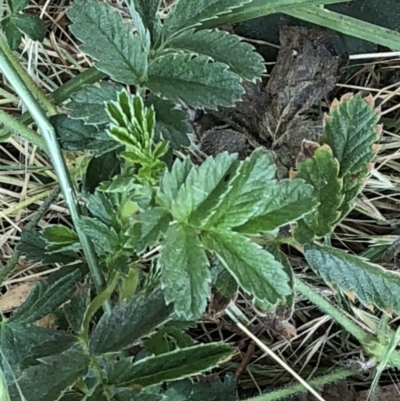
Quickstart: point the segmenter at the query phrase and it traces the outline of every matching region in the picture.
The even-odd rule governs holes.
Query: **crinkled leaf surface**
[[[194,320],[200,318],[205,309],[210,292],[209,282],[211,280],[207,257],[198,236],[193,228],[185,225],[177,224],[170,226],[165,236],[166,239],[159,262],[162,269],[161,281],[167,303],[173,302],[176,315],[187,320]]]
[[[299,171],[296,177],[302,179],[314,188],[313,195],[318,200],[319,204],[318,208],[312,213],[305,216],[303,220],[299,221],[295,233],[296,239],[301,243],[307,243],[315,236],[324,236],[331,233],[340,214],[339,209],[343,201],[342,190],[342,179],[338,178],[339,172],[339,163],[333,156],[332,152],[328,145],[324,145],[317,149],[312,157],[304,161],[299,167]]]
[[[250,1],[251,0],[201,0],[194,2],[190,0],[179,0],[173,11],[169,14],[165,24],[165,28],[167,33],[171,34],[196,25],[203,21],[216,18],[220,14],[226,13]]]
[[[289,277],[284,271],[282,265],[270,253],[240,234],[232,231],[210,231],[202,234],[201,238],[203,243],[210,251],[215,252],[223,263],[225,267],[232,275],[243,289],[260,301],[266,304],[273,306],[290,295],[291,291],[289,284]]]
[[[362,189],[364,182],[368,175],[368,164],[374,159],[375,155],[373,148],[373,144],[379,140],[379,135],[376,126],[380,117],[368,103],[362,97],[358,94],[351,98],[344,98],[331,111],[328,119],[325,125],[321,143],[329,145],[333,152],[334,157],[338,160],[340,165],[339,178],[343,178],[343,188],[344,200],[340,209],[342,213],[339,219],[343,219],[352,208],[353,199],[357,196]]]
[[[72,348],[60,354],[47,357],[41,359],[39,364],[28,368],[21,377],[17,380],[17,384],[27,400],[32,401],[54,401],[59,399],[65,391],[77,381],[81,377],[85,375],[88,369],[89,365],[88,357],[78,348]],[[9,387],[11,400],[15,400],[19,399],[19,392],[15,384]]]
[[[96,355],[113,352],[117,352],[130,346],[143,336],[151,333],[154,329],[167,321],[172,311],[172,305],[167,306],[163,294],[159,290],[146,297],[140,295],[136,297],[129,303],[116,306],[113,310],[110,315],[103,315],[97,325],[92,335],[90,343],[90,350]]]
[[[148,29],[150,33],[151,41],[154,44],[158,40],[161,28],[160,20],[157,14],[158,9],[160,4],[160,0],[129,0],[134,3],[135,8],[140,17],[144,27]]]
[[[290,180],[283,180],[279,182],[267,184],[264,193],[262,201],[263,205],[257,212],[254,217],[250,219],[245,223],[240,226],[235,227],[236,231],[250,235],[259,233],[272,231],[285,225],[300,219],[313,211],[319,205],[316,199],[313,195],[313,188],[302,180],[288,181]]]
[[[62,352],[72,346],[78,340],[75,336],[61,331],[57,331],[35,326],[36,325],[29,326],[16,322],[0,325],[0,344],[2,352],[7,362],[6,364],[1,357],[0,364],[7,379],[13,380],[13,375],[18,376],[21,369],[25,368],[33,364],[37,364],[37,359]],[[10,367],[12,372],[8,371]]]
[[[313,243],[305,247],[305,256],[307,261],[311,268],[323,278],[326,283],[331,284],[338,287],[342,292],[354,294],[364,306],[375,306],[381,310],[389,311],[400,312],[400,273],[387,270],[378,265],[370,263],[366,260],[338,249]]]
[[[138,36],[133,35],[131,26],[123,21],[119,12],[108,3],[101,3],[96,0],[76,0],[69,10],[68,15],[72,22],[70,29],[75,36],[84,43],[79,47],[86,53],[97,60],[96,68],[109,75],[118,82],[133,85],[137,84],[141,78],[146,74],[147,66],[147,54],[143,51],[141,42]]]
[[[264,61],[261,55],[254,51],[254,47],[247,43],[240,40],[238,36],[230,34],[224,31],[212,30],[199,30],[191,29],[181,33],[170,40],[168,45],[172,48],[210,57],[215,61],[227,64],[233,72],[245,79],[253,81],[260,78],[265,71]]]
[[[70,327],[75,333],[79,333],[87,307],[89,303],[90,299],[90,291],[86,286],[82,286],[71,298],[70,302],[65,304],[63,308],[65,316],[68,322]]]
[[[42,19],[35,15],[23,14],[14,15],[11,19],[17,28],[29,36],[33,40],[42,42],[44,38],[46,33],[46,29]]]
[[[49,285],[45,285],[41,283],[37,283],[25,301],[11,317],[9,321],[16,321],[20,323],[31,323],[36,321],[53,312],[71,297],[76,288],[76,285],[80,280],[82,276],[79,270],[75,270],[70,273],[61,277]]]
[[[72,118],[84,120],[86,124],[109,124],[110,119],[106,111],[105,103],[108,102],[117,100],[117,95],[122,89],[122,87],[118,85],[113,85],[102,81],[99,85],[89,85],[85,86],[71,96],[72,100],[67,107],[71,110],[70,117]]]
[[[187,135],[193,132],[193,128],[188,122],[187,116],[183,111],[176,109],[174,103],[156,96],[150,96],[146,101],[146,105],[153,105],[155,111],[156,117],[155,136],[157,140],[160,137],[169,142],[172,148],[177,149],[181,148],[183,146],[188,146],[190,142]]]
[[[241,84],[239,75],[232,73],[226,64],[215,62],[211,62],[208,57],[202,56],[193,57],[193,55],[181,54],[170,54],[158,58],[150,64],[148,72],[148,79],[145,85],[156,94],[164,96],[174,102],[182,101],[186,104],[194,108],[205,107],[211,109],[215,109],[219,106],[233,106],[236,102],[240,100],[244,90]]]
[[[100,129],[94,126],[84,124],[83,121],[70,118],[66,115],[55,115],[50,118],[55,130],[62,149],[70,151],[91,151],[98,156],[117,148],[121,145],[112,139],[105,130]]]
[[[111,372],[109,378],[109,384],[114,384],[119,386],[134,385],[138,385],[147,386],[183,378],[209,370],[217,365],[230,359],[234,353],[231,347],[226,344],[210,343],[212,344],[196,345],[188,348],[180,349],[153,357],[142,359],[128,367],[125,362],[123,370],[119,368],[117,363],[115,367],[115,373]]]

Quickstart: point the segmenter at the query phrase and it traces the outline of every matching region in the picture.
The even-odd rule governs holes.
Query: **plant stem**
[[[70,212],[72,221],[79,237],[94,283],[98,292],[102,292],[105,287],[105,280],[97,261],[97,257],[93,245],[89,239],[79,226],[79,207],[69,174],[64,159],[57,142],[54,130],[45,113],[20,76],[7,57],[7,56],[0,48],[0,68],[3,72],[4,76],[10,83],[25,105],[30,112],[33,118],[40,129],[44,140],[46,144],[49,156],[58,178],[61,189]],[[108,301],[103,304],[105,311],[110,312],[111,307]]]
[[[60,187],[57,185],[51,193],[38,209],[32,218],[26,226],[25,229],[27,231],[33,230],[47,210],[60,193]],[[3,282],[15,268],[19,260],[21,252],[19,251],[17,247],[14,251],[12,256],[9,260],[7,264],[0,270],[0,287]]]
[[[376,339],[368,334],[356,324],[347,316],[324,298],[318,294],[316,292],[313,288],[299,279],[295,277],[295,288],[302,294],[311,302],[328,315],[333,319],[352,335],[363,345],[364,345],[372,341],[376,341]]]
[[[311,387],[316,388],[320,387],[326,384],[341,380],[359,373],[358,370],[342,368],[334,371],[321,377],[316,378],[308,381],[308,383]],[[252,398],[245,400],[248,401],[270,401],[279,400],[283,398],[288,397],[295,394],[303,393],[307,390],[300,384],[295,384],[297,385],[290,386],[265,394]]]
[[[0,34],[0,50],[8,60],[8,61],[13,67],[17,72],[24,83],[29,90],[32,95],[37,99],[41,106],[45,108],[47,112],[53,115],[57,113],[56,109],[49,99],[45,96],[37,85],[20,63],[8,46],[2,34]]]
[[[44,141],[41,136],[40,136],[35,132],[19,121],[18,119],[14,118],[2,110],[0,110],[0,123],[4,124],[9,130],[18,134],[42,150],[46,150],[46,146]]]

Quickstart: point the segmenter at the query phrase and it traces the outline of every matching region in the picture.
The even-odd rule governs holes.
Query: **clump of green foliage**
[[[367,306],[374,306],[385,312],[400,312],[400,276],[327,244],[331,233],[351,210],[368,177],[380,135],[379,112],[374,108],[370,97],[346,96],[332,105],[320,142],[304,142],[302,160],[289,179],[278,181],[272,153],[259,148],[243,161],[238,161],[236,155],[224,153],[195,164],[179,150],[188,145],[191,128],[184,113],[174,107],[178,101],[192,107],[233,106],[243,93],[242,80],[257,80],[264,71],[262,58],[236,36],[217,30],[202,29],[201,24],[244,4],[245,0],[179,1],[162,24],[157,12],[158,0],[129,0],[127,4],[136,32],[110,4],[91,0],[75,0],[69,11],[72,33],[82,42],[81,49],[95,60],[96,67],[115,81],[84,86],[72,96],[69,115],[55,115],[51,120],[63,150],[86,152],[88,161],[80,193],[86,204],[73,229],[60,225],[50,225],[41,232],[24,231],[18,248],[30,259],[64,266],[45,284],[38,284],[24,304],[9,319],[3,318],[0,326],[1,364],[10,398],[33,401],[74,400],[129,400],[198,399],[221,393],[225,399],[235,399],[234,384],[229,376],[215,386],[195,384],[186,378],[209,370],[231,358],[234,352],[227,343],[197,344],[182,330],[200,319],[206,308],[212,285],[225,287],[218,289],[232,295],[239,287],[251,297],[258,308],[271,312],[279,305],[291,305],[296,288],[333,318],[359,340],[367,352],[381,367],[400,366],[399,354],[393,345],[398,335],[380,327],[375,336],[365,332],[296,277],[280,245],[288,243],[303,251],[308,264],[325,282]],[[83,232],[91,241],[106,285],[98,294],[92,288],[85,251],[79,232]],[[50,313],[55,314],[64,332],[37,327],[34,323]],[[291,225],[291,236],[281,237],[279,229]],[[130,356],[127,352],[140,343],[140,352]],[[122,85],[135,85],[135,94],[130,94]],[[220,262],[218,269],[210,265],[211,256]]]

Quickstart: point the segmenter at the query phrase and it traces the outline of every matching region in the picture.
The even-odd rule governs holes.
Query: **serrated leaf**
[[[224,266],[222,262],[218,259],[212,264],[211,274],[212,272],[212,283],[215,287],[219,294],[223,296],[224,298],[229,300],[236,293],[238,289],[238,285],[235,279],[231,274]]]
[[[194,2],[190,0],[179,0],[173,10],[169,14],[164,24],[164,28],[170,35],[176,32],[198,25],[203,21],[216,18],[218,15],[226,13],[250,1],[251,0],[202,0]]]
[[[38,365],[29,367],[14,385],[9,387],[11,399],[15,400],[19,399],[19,389],[28,401],[51,401],[58,400],[67,389],[74,384],[77,380],[85,375],[89,366],[89,361],[87,356],[78,348],[72,348],[61,354],[48,357],[41,359]]]
[[[400,309],[400,277],[399,273],[387,270],[378,265],[371,263],[360,257],[353,255],[341,250],[313,243],[305,247],[304,252],[307,262],[312,269],[323,278],[326,283],[336,286],[344,293],[353,293],[364,306],[375,306],[381,310],[392,312],[399,313]]]
[[[153,246],[166,231],[167,231],[171,216],[166,210],[158,207],[154,207],[142,213],[138,217],[138,222],[129,230],[130,231],[126,234],[134,240],[129,241],[139,255],[149,247]]]
[[[343,186],[344,200],[340,208],[342,213],[339,219],[343,219],[353,207],[353,200],[360,192],[369,173],[368,164],[374,159],[375,155],[372,145],[380,139],[376,125],[380,118],[371,105],[358,94],[353,97],[343,97],[341,101],[336,105],[327,118],[321,143],[329,145],[331,147],[334,157],[338,160],[340,165],[339,178],[343,178]]]
[[[46,242],[46,249],[48,253],[55,252],[59,252],[73,250],[79,250],[81,247],[79,239],[78,234],[67,227],[63,225],[49,225],[44,228],[42,232],[44,238]]]
[[[147,55],[143,50],[139,37],[132,34],[132,27],[128,24],[124,22],[120,14],[109,3],[100,3],[96,0],[76,0],[68,11],[68,15],[72,22],[70,28],[72,32],[77,38],[83,42],[81,49],[92,57],[97,60],[96,68],[107,74],[116,81],[130,85],[136,85],[146,73],[147,67]]]
[[[188,122],[186,114],[180,110],[176,109],[174,103],[156,96],[150,96],[146,101],[146,105],[153,105],[155,111],[156,117],[155,136],[157,140],[160,137],[169,142],[172,148],[179,149],[183,146],[189,146],[190,142],[187,135],[193,132],[193,128]]]
[[[156,94],[164,96],[174,102],[178,102],[182,101],[189,106],[196,108],[204,107],[211,109],[215,109],[219,106],[233,106],[236,102],[240,100],[244,90],[240,81],[240,77],[229,70],[227,65],[220,63],[210,61],[208,57],[202,56],[193,57],[192,55],[180,54],[171,54],[158,58],[150,64],[148,72],[148,79],[145,85]]]
[[[150,32],[144,24],[141,14],[138,12],[135,0],[128,0],[127,3],[128,7],[132,20],[133,24],[135,25],[136,31],[141,41],[143,47],[146,51],[150,51],[151,45],[151,41]],[[155,19],[155,14],[154,17]]]
[[[86,124],[110,124],[110,119],[106,111],[105,103],[117,100],[118,94],[122,89],[122,86],[110,84],[106,82],[102,82],[97,85],[91,85],[85,86],[71,96],[71,101],[67,107],[71,110],[70,117],[72,118],[84,120]]]
[[[149,30],[151,38],[151,43],[155,44],[159,38],[160,33],[161,29],[161,23],[159,18],[157,14],[159,8],[160,0],[131,0],[134,4],[137,12],[140,16],[144,26]]]
[[[234,353],[231,347],[226,344],[210,343],[212,344],[196,345],[188,348],[180,349],[153,357],[145,358],[131,365],[128,369],[125,363],[125,368],[122,372],[118,367],[118,361],[115,368],[118,374],[111,372],[108,384],[112,384],[118,386],[136,385],[147,386],[183,378],[209,370],[217,365],[230,359]]]
[[[312,240],[314,236],[321,237],[331,233],[340,214],[339,209],[343,201],[342,190],[342,180],[338,177],[339,173],[339,163],[333,156],[331,149],[328,145],[325,145],[315,150],[314,155],[300,164],[298,173],[295,177],[302,179],[314,188],[313,195],[318,201],[319,205],[314,212],[305,216],[303,220],[299,221],[295,233],[296,239],[302,243],[306,243]]]
[[[241,226],[235,227],[235,231],[250,235],[262,232],[269,232],[302,218],[312,212],[319,205],[313,194],[313,188],[302,180],[288,181],[290,180],[283,180],[277,183],[270,183],[266,188],[263,199],[263,206],[258,210],[256,215]]]
[[[0,328],[0,347],[2,351],[2,355],[6,361],[0,358],[0,365],[5,373],[7,381],[12,381],[16,375],[17,377],[21,370],[33,364],[37,364],[37,359],[62,352],[72,346],[78,340],[75,336],[61,331],[57,331],[32,325],[28,326],[17,322],[3,324]]]
[[[247,238],[235,232],[229,231],[209,231],[202,234],[201,239],[208,250],[216,253],[227,269],[245,291],[264,303],[273,306],[290,295],[291,291],[289,284],[289,278],[283,269],[281,264],[268,252]]]
[[[75,270],[69,274],[65,275],[49,285],[45,285],[41,283],[37,283],[26,300],[11,317],[9,321],[16,321],[20,323],[32,323],[53,312],[60,306],[69,299],[75,290],[77,284],[81,278],[81,274],[79,270]]]
[[[265,71],[264,60],[261,55],[254,51],[254,47],[247,43],[242,41],[238,36],[230,34],[224,31],[212,30],[198,30],[193,29],[182,32],[178,35],[173,37],[168,43],[169,47],[187,52],[210,57],[215,61],[227,64],[233,72],[245,79],[250,81],[254,81],[260,78]]]
[[[160,291],[156,291],[147,297],[140,295],[136,297],[128,304],[115,306],[110,315],[103,315],[99,321],[91,336],[90,345],[90,351],[97,355],[113,352],[117,352],[128,347],[133,344],[142,337],[150,334],[153,330],[167,321],[172,311],[172,305],[167,306],[164,297]]]
[[[182,222],[187,222],[191,219],[191,215],[212,195],[218,202],[221,194],[217,195],[213,194],[222,184],[224,192],[226,189],[226,180],[231,172],[237,165],[237,160],[235,155],[224,152],[214,157],[209,157],[199,166],[192,166],[186,177],[181,177],[185,180],[181,182],[178,176],[175,182],[179,181],[180,187],[173,190],[174,196],[170,199],[166,199],[168,196],[169,188],[165,184],[167,180],[175,184],[172,176],[178,172],[179,162],[176,169],[173,168],[171,172],[165,174],[160,191],[159,196],[166,205],[170,204],[170,210],[175,219]],[[171,177],[167,178],[169,173]]]
[[[132,176],[132,174],[124,175],[121,174],[114,177],[109,181],[104,181],[97,187],[98,191],[112,193],[127,193],[132,192],[137,185],[136,177]]]
[[[99,156],[114,149],[120,148],[120,144],[112,139],[105,130],[99,130],[96,126],[85,125],[83,121],[77,120],[70,118],[66,115],[56,115],[49,118],[55,130],[62,149],[70,151],[92,151],[95,155]]]
[[[119,248],[119,238],[117,233],[114,228],[110,227],[101,221],[97,220],[97,219],[85,216],[82,216],[78,221],[79,226],[92,241],[99,255],[105,253],[111,253],[116,252]]]
[[[90,289],[84,287],[80,287],[76,293],[71,298],[70,302],[64,305],[63,310],[70,327],[75,333],[79,333],[83,320],[87,306],[90,300]]]
[[[27,6],[29,2],[29,0],[8,0],[7,2],[13,14],[18,14],[19,12],[24,10]]]
[[[17,249],[24,255],[29,259],[35,262],[42,262],[43,264],[62,263],[70,263],[76,260],[76,256],[73,252],[67,251],[63,253],[47,254],[46,246],[46,242],[43,237],[42,233],[35,231],[22,231],[21,238],[18,244]]]
[[[117,212],[117,208],[113,202],[113,195],[107,195],[103,193],[97,191],[93,194],[87,194],[88,208],[93,217],[96,217],[104,223],[112,227],[117,230],[119,229],[119,225],[116,218]]]
[[[32,40],[42,42],[45,37],[46,29],[43,20],[38,17],[38,16],[26,14],[13,15],[12,20],[17,27],[19,29],[31,38]]]
[[[170,352],[176,349],[180,349],[192,346],[194,344],[194,340],[188,335],[176,327],[170,326],[161,329],[144,342],[144,346],[151,354],[155,355],[159,355],[165,353]]]
[[[211,277],[208,265],[208,260],[202,245],[194,229],[184,225],[176,224],[170,227],[165,235],[166,239],[161,256],[159,260],[159,264],[162,270],[161,277],[161,281],[167,303],[174,303],[174,311],[179,318],[183,318],[187,320],[195,320],[200,318],[205,309],[210,292],[209,284]]]
[[[229,372],[225,377],[223,382],[219,381],[212,382],[208,383],[196,382],[193,386],[192,393],[190,396],[190,401],[235,401],[237,400],[236,391],[236,381],[234,375]]]
[[[12,18],[8,18],[3,21],[2,22],[2,26],[5,27],[5,33],[9,47],[13,51],[17,50],[21,42],[23,34],[21,32],[17,26],[14,22]]]

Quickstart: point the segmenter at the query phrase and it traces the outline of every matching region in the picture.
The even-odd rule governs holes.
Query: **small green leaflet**
[[[86,286],[80,286],[73,296],[70,298],[70,302],[65,304],[63,308],[65,316],[73,332],[79,333],[82,323],[85,312],[90,301],[90,290],[89,286],[85,285]]]
[[[182,101],[189,106],[196,108],[204,107],[211,109],[215,109],[219,106],[223,106],[230,107],[240,100],[244,92],[239,75],[232,73],[226,64],[215,62],[210,62],[209,58],[205,56],[201,56],[193,57],[193,55],[181,54],[169,54],[155,60],[149,65],[148,78],[146,82],[146,86],[157,95],[162,95],[174,102],[178,102]]]
[[[42,42],[44,38],[46,33],[46,29],[42,20],[38,16],[25,14],[19,14],[11,17],[11,19],[17,28],[26,34],[33,40]]]
[[[195,320],[200,318],[206,307],[207,299],[210,294],[210,287],[211,275],[208,266],[208,260],[198,236],[193,228],[185,225],[177,224],[170,226],[165,236],[166,239],[161,256],[159,260],[159,264],[162,270],[161,281],[167,303],[174,303],[174,310],[177,316],[186,320]]]
[[[146,340],[143,345],[151,354],[155,355],[159,355],[168,352],[170,352],[176,349],[180,349],[194,345],[194,340],[188,335],[181,330],[174,326],[169,326],[163,328]]]
[[[342,190],[342,179],[338,178],[339,172],[339,163],[333,156],[331,149],[328,145],[323,145],[315,150],[314,155],[300,164],[299,171],[295,177],[303,180],[314,188],[313,195],[318,200],[319,204],[318,208],[312,213],[305,216],[303,220],[299,221],[295,232],[295,236],[298,241],[303,244],[312,240],[314,236],[321,237],[331,233],[340,215],[339,209],[343,201]]]
[[[332,285],[337,286],[340,290],[353,296],[355,295],[364,306],[375,306],[381,310],[391,312],[400,313],[400,274],[396,272],[386,270],[378,265],[369,262],[362,258],[331,247],[313,243],[306,246],[304,252],[307,262],[312,269],[323,278],[326,283]]]
[[[151,47],[151,43],[150,32],[146,27],[142,18],[140,14],[136,8],[135,0],[127,0],[128,7],[131,17],[133,23],[136,29],[136,32],[140,39],[142,44],[143,49],[147,52],[149,52]]]
[[[212,283],[213,285],[220,295],[227,299],[231,299],[233,295],[237,292],[238,288],[237,283],[235,279],[231,274],[224,266],[222,262],[216,257],[212,264],[211,270],[212,276]]]
[[[89,85],[85,86],[71,96],[71,101],[67,107],[71,110],[70,117],[72,118],[84,120],[86,124],[93,124],[97,125],[102,124],[109,124],[110,119],[106,111],[105,103],[112,101],[116,101],[118,93],[122,90],[122,86],[110,84],[102,81],[99,85]]]
[[[21,42],[23,34],[22,33],[19,29],[14,22],[12,18],[8,17],[1,21],[1,26],[5,29],[5,33],[9,47],[13,51],[17,50]]]
[[[77,234],[73,231],[67,227],[62,225],[48,225],[43,230],[43,237],[46,242],[46,249],[48,253],[65,251],[72,250],[79,250],[81,247],[79,239]]]
[[[147,297],[139,295],[132,300],[129,304],[115,306],[110,315],[104,314],[98,323],[92,334],[90,342],[90,351],[96,355],[100,355],[106,353],[119,352],[123,349],[127,348],[133,344],[139,339],[144,336],[152,333],[154,329],[168,321],[173,308],[165,304],[165,300],[161,291],[156,291]]]
[[[248,3],[252,0],[199,0],[195,2],[191,0],[179,0],[173,10],[169,13],[164,25],[164,28],[169,35],[173,34],[200,24],[203,21],[216,18],[220,14],[226,13],[246,3]]]
[[[353,207],[353,200],[360,192],[369,173],[368,165],[374,158],[376,153],[372,146],[378,141],[380,136],[377,124],[380,117],[370,104],[373,100],[370,98],[363,99],[360,93],[352,97],[345,95],[340,102],[336,102],[327,119],[325,124],[323,136],[321,140],[321,144],[327,144],[331,147],[334,157],[338,160],[340,165],[339,178],[343,178],[343,186],[344,200],[340,208],[342,213],[339,219],[343,219]]]
[[[34,366],[29,367],[19,379],[16,384],[9,387],[10,395],[12,400],[19,400],[19,395],[18,386],[27,400],[32,401],[52,401],[57,400],[80,378],[86,374],[89,366],[89,361],[87,356],[78,347],[74,347],[61,354],[55,355],[40,359],[40,363]]]
[[[16,321],[22,323],[32,323],[53,312],[70,298],[76,289],[76,284],[81,280],[81,274],[79,270],[74,270],[74,271],[62,277],[49,285],[38,283],[33,289],[26,300],[11,317],[9,321]]]
[[[29,0],[7,0],[7,4],[8,4],[12,13],[16,15],[25,9],[29,3]]]
[[[147,386],[180,379],[209,370],[218,365],[229,360],[234,353],[231,347],[227,344],[212,343],[210,344],[203,344],[177,350],[152,357],[142,359],[129,366],[125,360],[116,363],[115,372],[110,372],[108,384],[113,384],[117,386],[129,386],[136,385]],[[122,364],[123,370],[117,365]]]
[[[68,11],[68,15],[73,23],[69,28],[77,38],[83,42],[81,49],[96,60],[96,68],[107,74],[116,81],[130,85],[136,85],[146,73],[147,69],[147,55],[143,50],[141,42],[138,36],[133,35],[131,26],[125,23],[117,10],[107,3],[100,3],[96,0],[76,0]]]
[[[232,275],[243,289],[265,305],[274,306],[291,294],[291,289],[289,285],[289,277],[284,271],[281,264],[270,253],[240,234],[230,231],[210,231],[204,233],[201,237],[202,241],[208,250],[216,253],[226,268]]]
[[[242,42],[238,36],[223,31],[213,30],[199,30],[191,29],[173,37],[168,43],[169,47],[187,52],[211,57],[214,61],[223,63],[228,65],[233,72],[247,80],[254,81],[260,78],[265,71],[264,61],[261,55],[254,51],[254,47],[245,42]]]

